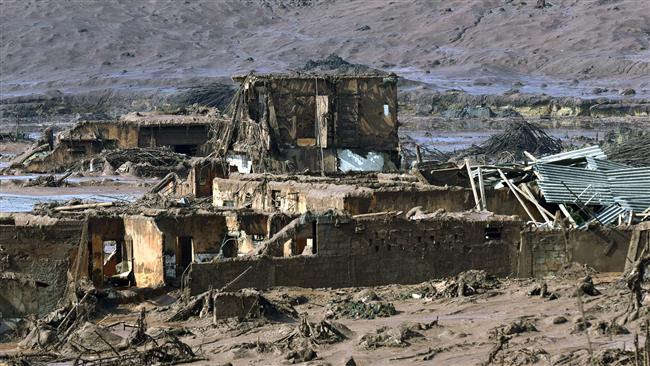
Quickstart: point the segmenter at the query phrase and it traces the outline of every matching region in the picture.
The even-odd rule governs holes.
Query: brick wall
[[[521,250],[517,273],[519,277],[542,276],[555,273],[571,262],[589,265],[600,272],[623,272],[632,229],[620,227],[622,228],[592,228],[586,231],[574,230],[555,230],[545,231],[529,229],[521,232]]]

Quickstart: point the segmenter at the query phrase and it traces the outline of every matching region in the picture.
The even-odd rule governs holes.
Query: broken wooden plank
[[[475,203],[475,208],[477,208],[481,211],[481,206],[476,188],[471,169],[469,159],[465,159],[465,164],[467,171],[469,180],[470,180],[472,190]]]
[[[482,170],[480,166],[477,168],[478,176],[478,180],[481,198],[481,200],[482,210],[483,210],[487,211],[487,207],[486,200],[484,183],[483,179]]]
[[[538,210],[543,218],[549,225],[553,225],[552,219],[553,215],[541,206],[532,193],[524,183],[520,189],[520,193],[532,203]],[[515,187],[519,189],[516,185]]]
[[[624,273],[628,273],[628,272],[636,262],[637,258],[638,251],[638,247],[640,240],[642,230],[637,230],[633,231],[631,236],[625,261],[624,269]]]
[[[524,151],[523,153],[527,158],[533,162],[536,162],[538,159],[530,153],[528,151]]]
[[[383,212],[366,213],[362,214],[352,215],[352,218],[357,219],[362,218],[366,218],[382,216],[397,216],[403,213],[403,211],[381,211]]]
[[[577,227],[577,224],[573,218],[564,204],[559,204],[558,206],[562,212],[573,226],[573,227]]]
[[[509,181],[505,175],[501,170],[502,169],[497,169],[497,170],[505,184],[509,187],[515,197],[519,202],[522,206],[532,221],[537,222],[537,221],[533,216],[523,200],[522,199],[517,192],[517,191],[513,184]]]
[[[84,204],[65,206],[60,206],[53,209],[56,211],[61,211],[76,210],[92,208],[103,207],[109,207],[113,205],[115,203],[111,202],[103,202],[99,203]]]

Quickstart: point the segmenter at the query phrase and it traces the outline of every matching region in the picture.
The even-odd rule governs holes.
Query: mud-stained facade
[[[218,128],[216,151],[230,160],[232,164],[238,166],[240,172],[289,171],[302,171],[307,170],[328,172],[358,170],[389,170],[399,167],[397,105],[397,77],[393,75],[380,76],[274,75],[247,75],[233,78],[242,85],[232,103],[229,119],[223,120]]]
[[[0,217],[0,281],[0,313],[6,317],[21,316],[27,314],[36,314],[43,315],[54,309],[64,293],[69,280],[68,273],[74,272],[74,266],[85,223],[81,220],[58,219],[24,214]]]
[[[354,214],[388,211],[407,211],[419,206],[424,210],[431,211],[442,209],[451,212],[460,212],[472,209],[475,206],[470,188],[433,186],[419,183],[411,176],[395,174],[369,174],[341,177],[287,176],[256,174],[231,174],[229,178],[215,178],[213,185],[213,204],[217,207],[249,208],[265,211],[279,211],[287,213],[303,213],[307,211],[334,209]],[[491,212],[499,214],[515,214],[525,216],[525,211],[510,191],[487,189],[486,200]]]
[[[233,280],[249,267],[255,268],[234,284],[235,288],[255,287],[264,288],[276,286],[329,287],[373,286],[394,283],[409,284],[452,275],[468,269],[483,269],[495,275],[509,275],[516,261],[522,221],[502,216],[463,216],[420,220],[410,220],[391,216],[358,218],[332,215],[311,215],[303,218],[289,236],[283,236],[284,230],[263,244],[267,246],[266,256],[227,259],[211,263],[192,264],[188,277],[188,287],[194,295],[211,288],[218,288]]]
[[[150,112],[136,112],[122,116],[119,121],[82,121],[70,129],[62,132],[58,135],[51,150],[45,149],[26,158],[22,163],[21,169],[31,172],[47,172],[55,170],[62,165],[81,160],[91,158],[105,150],[153,147],[167,147],[173,151],[191,156],[203,156],[206,152],[206,145],[210,125],[214,117],[199,115],[166,115]]]
[[[574,230],[534,230],[526,227],[518,216],[501,216],[487,212],[429,213],[418,210],[405,214],[394,211],[352,215],[338,211],[305,212],[301,215],[265,212],[247,209],[232,209],[221,211],[144,209],[141,213],[116,214],[96,213],[80,219],[15,214],[3,217],[0,226],[0,264],[3,274],[0,283],[0,312],[17,316],[35,313],[43,314],[53,309],[68,289],[68,284],[86,280],[97,288],[128,286],[143,288],[158,288],[164,286],[182,286],[194,294],[229,283],[249,268],[254,268],[236,282],[235,288],[285,286],[320,287],[372,286],[393,283],[409,284],[454,275],[465,270],[481,269],[498,276],[537,277],[555,273],[571,262],[586,264],[604,272],[621,271],[650,245],[650,230],[647,223],[606,229]]]

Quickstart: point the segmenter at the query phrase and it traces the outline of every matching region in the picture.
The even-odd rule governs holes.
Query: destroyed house
[[[32,155],[25,158],[22,164],[27,171],[38,172],[52,171],[61,166],[72,162],[91,158],[104,150],[155,147],[166,147],[173,151],[191,156],[200,156],[205,155],[205,144],[208,139],[209,128],[214,118],[207,115],[170,115],[151,112],[135,112],[123,116],[117,121],[82,121],[70,129],[59,133],[51,150],[45,149],[37,149]]]
[[[393,74],[384,76],[348,75],[343,76],[323,75],[254,75],[233,77],[241,86],[226,112],[230,117],[221,121],[217,129],[217,152],[225,157],[243,173],[275,170],[328,172],[345,171],[378,171],[395,169],[399,164],[397,105],[397,77]]]

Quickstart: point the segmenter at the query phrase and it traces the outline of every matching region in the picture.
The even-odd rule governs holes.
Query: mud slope
[[[183,86],[211,78],[224,79],[233,73],[254,69],[261,72],[300,68],[307,60],[335,53],[350,61],[388,70],[435,83],[461,77],[478,78],[478,83],[511,83],[516,80],[595,81],[610,87],[629,87],[650,89],[650,3],[646,0],[589,0],[581,1],[551,0],[545,9],[535,8],[535,1],[487,0],[483,1],[449,0],[406,1],[370,0],[247,0],[171,1],[93,0],[7,1],[0,2],[1,71],[1,96],[6,97],[58,90],[67,93],[109,89],[140,90]]]

